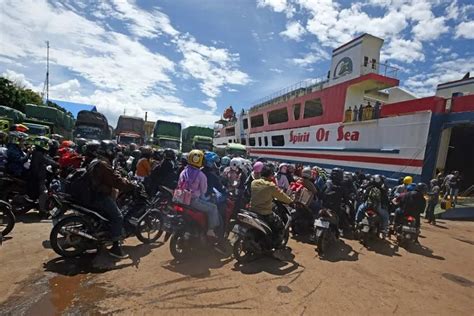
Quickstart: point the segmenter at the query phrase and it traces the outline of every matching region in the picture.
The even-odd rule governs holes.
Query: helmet
[[[74,142],[69,140],[66,140],[61,143],[60,148],[75,148],[75,146],[76,146]]]
[[[213,152],[206,152],[204,156],[205,162],[205,166],[210,168],[212,167],[216,167],[216,163],[220,160],[219,156],[217,154]]]
[[[348,181],[352,181],[353,180],[353,176],[352,173],[348,172],[345,171],[343,174],[343,176],[344,180]]]
[[[154,150],[153,153],[153,159],[161,161],[164,157],[164,151],[161,149],[157,150]]]
[[[377,174],[378,175],[374,175],[371,179],[373,184],[374,183],[377,186],[381,186],[383,181],[381,176]]]
[[[288,165],[287,163],[283,163],[281,164],[280,164],[278,168],[279,172],[284,173],[286,173],[288,170]]]
[[[304,167],[301,173],[302,177],[305,178],[310,179],[312,176],[312,171],[310,167]]]
[[[230,164],[231,159],[227,156],[223,156],[225,157],[222,157],[221,161],[221,165],[225,167],[229,166]]]
[[[408,185],[413,183],[413,178],[410,176],[406,176],[405,178],[404,176],[403,183],[403,184]]]
[[[141,157],[141,151],[137,149],[136,149],[132,151],[130,155],[134,158],[137,159]]]
[[[24,137],[25,134],[17,131],[13,131],[8,134],[8,142],[10,143],[17,144],[21,143],[19,142],[23,140],[27,137]]]
[[[242,160],[239,158],[232,158],[229,165],[231,169],[236,170],[238,170],[242,168],[243,164],[242,165]]]
[[[130,143],[129,146],[129,151],[132,152],[137,149],[137,145],[134,143]]]
[[[87,142],[88,141],[84,138],[77,138],[75,139],[77,146],[84,146]]]
[[[100,143],[96,140],[94,140],[86,142],[85,147],[85,152],[84,150],[85,155],[90,156],[94,156],[94,158],[97,154],[98,148],[100,147]]]
[[[438,184],[438,180],[436,179],[432,179],[430,182],[431,186],[437,186]]]
[[[343,170],[340,168],[333,168],[331,171],[330,175],[330,179],[336,184],[342,182],[343,180]]]
[[[189,153],[187,161],[189,165],[193,166],[197,168],[201,168],[203,166],[204,160],[204,155],[202,151],[200,150],[194,149],[196,150],[191,150]]]
[[[100,143],[100,145],[97,151],[98,154],[107,158],[113,158],[115,155],[117,151],[117,147],[115,143],[109,140],[102,140]]]
[[[295,165],[291,164],[289,164],[287,170],[289,173],[294,173],[295,171]]]
[[[425,194],[428,190],[428,188],[426,184],[424,183],[418,183],[416,186],[415,190],[423,194]]]
[[[176,156],[175,151],[169,148],[168,148],[163,151],[163,155],[164,159],[171,160],[175,160],[176,158]]]
[[[260,157],[258,158],[257,159],[258,162],[266,163],[267,161],[267,159],[263,157]]]
[[[181,163],[186,165],[189,162],[187,161],[188,159],[189,154],[188,153],[184,153],[182,154],[180,159]]]
[[[260,161],[257,161],[253,166],[253,171],[256,173],[261,173],[262,169],[263,169],[264,163]]]
[[[49,149],[49,142],[50,142],[49,138],[42,136],[38,136],[33,139],[33,143],[37,149],[42,149],[40,150],[48,151]]]
[[[410,192],[415,190],[416,188],[416,184],[412,183],[408,185],[407,186],[407,191]]]
[[[151,147],[149,146],[145,146],[140,149],[142,157],[149,158],[151,158],[153,153],[153,151]]]

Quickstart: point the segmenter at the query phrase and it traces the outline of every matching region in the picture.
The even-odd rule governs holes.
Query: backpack
[[[87,168],[80,168],[75,170],[67,176],[66,181],[66,193],[70,195],[74,200],[78,202],[82,205],[90,207],[93,203],[95,196],[94,182],[92,178],[92,174],[94,167],[101,161],[97,160],[93,160]]]

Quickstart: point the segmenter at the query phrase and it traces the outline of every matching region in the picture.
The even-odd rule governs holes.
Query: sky
[[[474,71],[474,2],[467,0],[368,0],[364,1],[298,0],[69,0],[58,1],[37,0],[0,0],[0,74],[36,91],[43,91],[46,69],[46,41],[50,41],[50,98],[93,104],[114,124],[120,114],[143,116],[147,111],[149,120],[165,119],[189,125],[212,126],[230,104],[237,110],[246,109],[265,96],[305,79],[324,77],[328,70],[332,49],[363,33],[368,33],[385,39],[381,60],[397,67],[401,86],[419,96],[433,95],[437,84],[462,78],[467,71]]]

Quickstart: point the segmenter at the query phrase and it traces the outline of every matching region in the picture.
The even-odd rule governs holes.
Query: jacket
[[[129,191],[133,189],[133,185],[127,181],[122,178],[119,174],[114,171],[109,163],[103,160],[99,160],[93,167],[91,173],[93,186],[97,193],[105,195],[111,195],[114,188],[120,191],[125,192]],[[95,163],[94,160],[91,164]]]
[[[47,165],[52,165],[53,167],[57,167],[58,165],[47,153],[41,150],[36,149],[32,152],[31,157],[31,161],[30,170],[32,177],[39,180],[42,180],[46,179],[46,169]]]
[[[8,144],[7,147],[7,162],[6,166],[8,172],[17,177],[21,176],[24,170],[23,164],[27,161],[28,158],[18,145],[14,144]]]
[[[162,163],[154,168],[151,172],[150,176],[145,178],[144,183],[146,190],[149,195],[154,195],[158,190],[159,186],[165,186],[170,188],[175,189],[177,185],[178,175],[172,162],[172,161],[165,159]]]
[[[274,183],[267,180],[263,178],[252,181],[251,188],[251,202],[250,200],[251,207],[251,211],[257,213],[261,215],[268,215],[272,214],[272,202],[274,198],[282,202],[287,204],[292,202],[292,199],[279,189]]]
[[[136,166],[136,176],[139,177],[146,177],[150,175],[151,171],[151,163],[149,159],[145,158],[141,158],[138,162]]]
[[[194,171],[195,175],[195,179],[190,179],[186,184],[185,175],[187,168],[195,168],[188,165],[181,173],[178,182],[178,187],[183,187],[191,191],[193,198],[198,198],[204,195],[207,191],[208,186],[207,183],[207,179],[204,173],[200,170]]]

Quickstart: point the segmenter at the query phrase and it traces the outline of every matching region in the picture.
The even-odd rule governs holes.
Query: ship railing
[[[400,69],[394,66],[387,63],[369,62],[361,65],[363,74],[372,73],[377,73],[384,76],[397,79],[398,77],[398,73]]]
[[[328,78],[317,78],[315,79],[308,79],[304,80],[268,95],[265,97],[254,102],[250,108],[250,111],[254,111],[263,107],[273,104],[282,102],[287,101],[293,98],[305,95],[312,92],[317,91],[322,89],[324,84],[328,82]]]

